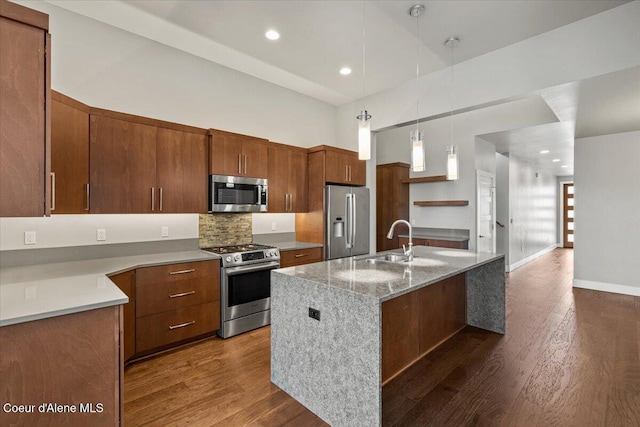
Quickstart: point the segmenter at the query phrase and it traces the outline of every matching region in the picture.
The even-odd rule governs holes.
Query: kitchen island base
[[[493,254],[473,254],[473,259],[455,258],[446,264],[447,257],[439,257],[434,249],[420,248],[424,256],[433,255],[430,259],[445,262],[441,267],[429,269],[417,266],[392,264],[373,266],[351,258],[279,270],[272,272],[271,381],[332,426],[373,426],[382,424],[382,384],[418,360],[467,324],[504,334],[505,298],[504,257]],[[429,302],[434,303],[434,291],[443,294],[440,300],[455,304],[453,297],[462,295],[466,302],[463,307],[464,317],[460,320],[460,308],[440,307],[440,313],[452,314],[450,319],[439,326],[440,332],[432,333],[437,319],[433,317],[424,324],[420,323],[420,309],[425,312],[423,318],[430,319]],[[423,297],[423,305],[420,304],[420,292],[434,285],[432,295]],[[398,305],[385,319],[383,306]],[[319,320],[310,317],[310,308],[319,311]]]

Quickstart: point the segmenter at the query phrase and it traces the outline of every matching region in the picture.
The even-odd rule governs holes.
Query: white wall
[[[500,228],[496,223],[496,252],[505,254],[505,263],[508,267],[510,263],[509,254],[509,230],[510,226],[509,221],[510,216],[509,203],[509,156],[497,153],[495,154],[496,162],[496,220],[505,226]]]
[[[92,106],[206,128],[214,128],[256,136],[291,145],[306,147],[330,143],[336,140],[335,121],[336,108],[328,104],[148,39],[66,10],[48,3],[27,1],[23,5],[50,14],[50,31],[52,35],[52,88]]]
[[[512,270],[556,247],[557,227],[557,181],[555,176],[540,170],[511,155],[509,159],[509,202],[510,206],[509,253],[509,262]]]
[[[557,29],[458,64],[454,68],[454,109],[456,110],[529,94],[539,90],[640,65],[640,55],[636,54],[640,37],[640,2],[634,1]],[[338,112],[338,145],[355,150],[357,143],[354,121],[362,104],[366,104],[372,117],[372,129],[377,130],[414,120],[416,116],[416,99],[420,104],[419,118],[430,117],[447,112],[451,109],[450,82],[449,68],[421,77],[418,82],[412,81],[400,86],[339,107]]]
[[[159,214],[101,215],[93,214],[91,215],[54,215],[50,217],[22,218],[0,218],[0,250],[14,250],[82,246],[105,244],[188,239],[197,239],[199,234],[198,225],[199,220],[197,214]],[[36,245],[24,245],[24,231],[36,231]],[[98,242],[96,238],[96,231],[101,228],[106,230],[106,240]],[[162,226],[167,226],[169,230],[169,237],[163,238],[161,234]]]
[[[252,234],[290,233],[295,232],[295,213],[256,213],[252,215]]]
[[[636,295],[640,295],[640,276],[638,272],[638,262],[640,258],[640,179],[637,174],[640,163],[640,131],[578,139],[575,141],[574,178],[575,199],[574,264],[574,286]]]

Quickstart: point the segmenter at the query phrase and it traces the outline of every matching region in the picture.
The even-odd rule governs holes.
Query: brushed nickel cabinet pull
[[[345,165],[345,181],[348,181],[348,167],[349,166]]]
[[[86,185],[86,206],[84,210],[87,211],[91,210],[90,209],[90,185],[88,182]]]
[[[238,154],[238,173],[241,174],[242,172],[242,155],[240,154]]]
[[[182,297],[195,294],[197,292],[194,290],[192,291],[184,292],[171,295],[169,295],[169,298],[175,298]]]
[[[244,159],[244,174],[248,173],[247,172],[247,155],[243,155]]]
[[[172,275],[183,274],[194,272],[195,272],[195,269],[185,269],[187,270],[183,270],[171,272],[168,274]]]
[[[181,328],[192,325],[196,323],[195,320],[193,320],[191,321],[175,325],[169,326],[169,330],[173,330],[176,329]]]
[[[153,186],[151,189],[151,211],[155,211],[155,189]]]
[[[159,189],[159,209],[162,213],[163,209],[163,189],[161,186]]]
[[[293,210],[293,194],[290,193],[289,196],[289,212],[292,212]]]
[[[50,172],[51,180],[51,209],[52,211],[56,209],[56,176],[55,172]]]
[[[297,254],[296,253],[295,258],[299,258],[308,256],[308,254]]]

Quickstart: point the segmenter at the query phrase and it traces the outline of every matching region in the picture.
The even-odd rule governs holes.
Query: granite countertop
[[[276,247],[281,251],[297,250],[302,249],[318,248],[322,248],[323,246],[322,244],[306,242],[294,241],[284,241],[282,242],[270,242],[269,244]]]
[[[420,246],[416,246],[414,250],[414,258],[413,262],[371,264],[365,261],[372,255],[346,258],[276,270],[273,274],[282,274],[297,277],[338,289],[346,290],[376,299],[382,302],[467,271],[484,264],[504,258],[504,254],[488,253],[478,253],[465,250]]]
[[[4,326],[94,309],[127,303],[128,298],[107,276],[135,268],[185,262],[212,260],[220,257],[203,251],[187,251],[139,255],[47,264],[32,265],[0,269],[0,326]]]

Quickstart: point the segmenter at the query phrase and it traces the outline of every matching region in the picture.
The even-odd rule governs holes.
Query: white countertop
[[[128,298],[107,276],[135,268],[183,262],[202,261],[220,258],[215,255],[204,251],[194,250],[189,251],[139,255],[49,264],[33,265],[0,269],[0,326],[4,326],[116,305],[127,303]]]

